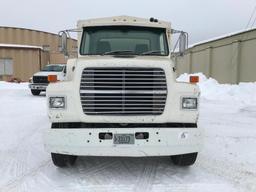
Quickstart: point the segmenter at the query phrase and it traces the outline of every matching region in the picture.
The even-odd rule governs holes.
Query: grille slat
[[[162,114],[164,109],[167,95],[166,77],[163,69],[157,68],[86,68],[83,70],[80,88],[80,95],[81,103],[84,113],[90,115],[158,115]]]
[[[99,73],[98,75],[97,73],[95,74],[89,73],[82,76],[82,78],[84,78],[90,76],[96,77],[99,76],[104,77],[102,76],[106,76],[117,77],[115,78],[119,77],[122,77],[122,74],[112,74],[114,73],[110,74],[109,73],[101,74]],[[141,77],[160,77],[164,78],[165,77],[164,75],[152,74],[126,74],[127,77],[138,77],[136,78]]]
[[[152,106],[147,106],[147,107],[145,106],[141,107],[125,106],[126,108],[126,110],[132,110],[130,109],[135,110],[149,110],[147,109],[152,108]],[[87,110],[95,110],[96,108],[98,109],[109,110],[109,109],[108,105],[107,107],[94,107],[86,106]],[[123,108],[123,106],[117,107],[118,106],[115,106],[111,107],[111,110],[116,110],[114,109],[122,110]],[[161,107],[154,107],[156,109]]]
[[[159,115],[159,111],[103,111],[99,112],[91,111],[86,113],[86,114],[93,115],[119,115],[121,114],[124,115],[122,114],[129,115],[139,114],[144,115]]]
[[[87,90],[89,89],[85,90],[81,90],[81,86],[80,88],[80,94],[87,94],[85,95],[90,94],[98,94],[102,95],[121,94],[130,95],[132,94],[139,95],[141,96],[146,94],[150,95],[155,94],[165,94],[168,93],[164,90],[150,90],[152,91],[145,90],[141,91],[135,90],[129,91],[131,90]]]
[[[112,78],[114,77],[104,78],[99,78],[95,79],[94,77],[89,77],[91,78],[88,77],[84,77],[86,78],[83,78],[81,82],[87,82],[88,80],[97,81],[97,80],[110,81],[114,80],[114,81],[118,80],[122,80],[122,78],[114,78],[116,77]],[[126,81],[130,80],[131,81],[139,81],[137,80],[142,81],[152,81],[152,78],[139,78],[135,77],[137,78],[127,79],[126,80]],[[157,80],[161,81],[163,81],[166,79],[162,78],[154,78],[154,81],[159,81]]]
[[[142,73],[140,72],[147,73],[157,73],[157,72],[161,73],[164,71],[160,70],[153,70],[155,71],[150,70],[146,71],[148,70],[136,70],[130,69],[132,70],[126,69],[126,73]],[[112,72],[110,73],[115,72],[119,73],[124,71],[121,69],[120,71],[119,69],[115,70],[104,69],[102,70],[98,70],[95,72],[100,73],[104,73],[109,72],[107,73]],[[88,69],[87,68],[86,73],[93,72],[94,74],[95,70],[95,69]]]
[[[82,86],[90,85],[95,84],[93,85],[98,84],[96,85],[101,84],[105,85],[109,84],[111,85],[115,84],[113,85],[119,84],[117,85],[122,85],[122,82],[110,81],[99,81],[101,82],[95,81],[86,81],[88,82],[81,83],[81,87]],[[167,83],[163,82],[132,82],[128,81],[130,82],[125,81],[125,84],[128,85],[135,85],[139,84],[137,85],[145,84],[147,86],[151,86],[153,85],[154,87],[154,83],[161,84],[165,85]]]
[[[135,103],[137,104],[133,103],[128,103],[124,104],[120,103],[109,103],[111,104],[107,103],[95,103],[97,104],[93,103],[85,103],[84,105],[84,103],[81,105],[86,106],[112,106],[110,105],[117,106],[123,106],[123,105],[128,107],[131,106],[139,106],[143,104],[139,103],[141,104]],[[154,104],[144,103],[143,106],[151,106],[149,107],[156,106],[163,106],[164,104],[163,102],[162,104],[156,103]]]
[[[152,99],[161,98],[159,99],[163,99],[166,97],[164,96],[153,96],[155,97],[149,96],[141,96],[137,95],[139,96],[127,96],[124,98],[129,99],[136,98],[140,99],[141,98],[145,99],[147,98],[151,100]],[[115,96],[113,95],[114,96],[105,95],[107,96],[102,95],[104,96],[98,96],[94,95],[96,96],[91,95],[87,95],[85,96],[81,96],[82,99],[89,98],[97,99],[98,98],[120,98],[120,96]]]
[[[87,102],[97,101],[97,103],[102,102],[123,102],[123,99],[113,99],[109,100],[105,99],[106,100],[99,99],[101,100],[85,99],[87,100],[82,100],[82,103]],[[150,99],[146,100],[140,99],[133,99],[127,100],[126,98],[125,102],[127,103],[131,102],[134,103],[134,102],[143,104],[144,103],[148,103],[146,102],[150,103],[151,102],[152,104],[152,99],[148,100]],[[164,101],[160,99],[154,99],[154,103],[156,103],[163,102],[164,104]]]
[[[98,85],[90,85],[86,86],[80,86],[80,88],[101,88],[105,89],[118,88],[122,89],[123,87],[123,85],[104,85],[106,86],[100,85],[102,86]],[[151,86],[144,86],[138,85],[140,86],[132,85],[134,86],[128,85],[125,86],[126,90],[128,88],[145,88],[143,89],[148,88],[152,89],[155,87]],[[164,88],[167,86],[157,86],[157,88]]]

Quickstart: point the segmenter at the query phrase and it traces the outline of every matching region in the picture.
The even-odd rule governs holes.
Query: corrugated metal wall
[[[178,74],[187,73],[203,72],[206,76],[215,78],[217,80],[221,83],[231,83],[248,82],[252,82],[256,81],[256,52],[255,54],[256,46],[256,29],[247,31],[235,34],[227,37],[204,43],[194,46],[188,50],[184,57],[176,57],[176,66]]]
[[[25,45],[38,46],[43,47],[43,50],[34,48],[33,49],[18,47],[14,48],[12,47],[0,46],[0,58],[13,58],[13,77],[21,78],[23,80],[27,81],[32,74],[38,71],[45,65],[51,63],[66,63],[66,59],[63,54],[59,53],[59,39],[58,35],[51,33],[21,28],[3,27],[0,26],[0,44],[14,44]],[[77,48],[77,41],[73,39],[68,39],[68,50],[72,57],[77,57],[76,46]],[[1,78],[6,80],[6,76],[4,79],[3,75]]]
[[[51,33],[33,30],[20,28],[4,27],[0,27],[0,43],[13,44],[29,45],[47,47],[46,49],[49,49],[50,55],[50,62],[53,63],[61,63],[66,62],[64,55],[59,52],[59,40],[58,35]],[[74,50],[76,49],[77,45],[77,41],[73,39],[69,39],[68,42],[68,49],[71,54],[71,56],[75,57],[77,56]]]
[[[12,59],[13,61],[13,74],[11,75],[3,75],[0,79],[4,80],[8,80],[13,77],[19,78],[24,81],[28,81],[29,79],[34,73],[39,71],[41,67],[41,65],[45,64],[49,59],[49,53],[45,52],[40,49],[36,49],[18,48],[0,48],[0,58],[5,58]]]
[[[20,63],[14,67],[14,76],[23,79],[27,77],[33,73],[33,72],[37,71],[40,66],[39,63],[39,51],[41,50],[33,49],[28,49],[30,50],[24,49],[19,49],[15,50],[13,49],[9,49],[5,51],[8,52],[10,51],[10,58],[14,59],[13,60],[14,66],[16,62],[17,63]],[[24,70],[25,69],[27,70]]]

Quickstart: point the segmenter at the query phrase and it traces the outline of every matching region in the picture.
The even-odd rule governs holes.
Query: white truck
[[[66,65],[64,64],[51,64],[47,65],[40,71],[34,74],[33,77],[30,78],[29,83],[29,87],[31,91],[32,95],[38,95],[42,92],[46,91],[46,87],[47,87],[49,83],[48,78],[49,75],[56,75],[57,79],[57,80],[62,81],[65,79],[66,71]]]
[[[196,84],[197,76],[191,78],[192,83],[186,83],[176,82],[175,65],[171,58],[171,37],[173,33],[180,32],[179,41],[180,54],[184,53],[187,42],[187,36],[185,32],[171,29],[171,24],[154,18],[146,19],[124,16],[79,21],[76,31],[78,32],[78,58],[68,60],[66,80],[62,82],[52,83],[47,87],[48,116],[52,124],[45,134],[45,148],[51,155],[53,163],[59,167],[63,167],[74,164],[77,156],[127,156],[131,157],[154,156],[170,156],[174,164],[182,166],[193,165],[202,146],[202,129],[197,126],[199,98],[200,92]],[[67,53],[67,30],[60,35],[63,53]]]

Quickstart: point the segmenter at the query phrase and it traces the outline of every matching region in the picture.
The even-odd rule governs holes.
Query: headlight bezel
[[[67,105],[67,103],[66,96],[49,96],[48,103],[48,105],[49,109],[53,110],[57,109],[55,110],[62,110],[66,109]],[[55,100],[53,99],[57,100],[61,99],[63,103],[63,105],[58,106],[54,105],[56,106],[53,105],[54,103],[55,102],[51,100]]]
[[[198,97],[192,96],[183,96],[182,98],[181,96],[180,106],[181,104],[181,109],[184,110],[194,111],[198,110],[198,103],[199,105],[198,101]],[[185,107],[184,104],[186,100],[194,100],[195,103],[194,106],[190,107]]]

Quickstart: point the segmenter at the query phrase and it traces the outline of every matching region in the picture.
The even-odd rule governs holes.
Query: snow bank
[[[0,82],[0,89],[6,89],[10,90],[17,89],[28,89],[28,83],[12,83],[1,81]]]
[[[238,85],[224,84],[219,84],[216,80],[212,78],[207,78],[203,73],[187,74],[186,73],[181,75],[177,78],[177,81],[182,82],[189,82],[189,76],[194,75],[198,75],[199,77],[199,82],[198,84],[200,88],[201,92],[201,97],[204,98],[212,100],[216,99],[221,100],[233,101],[238,102],[245,104],[251,105],[255,103],[256,103],[256,82],[246,83],[239,83]]]

